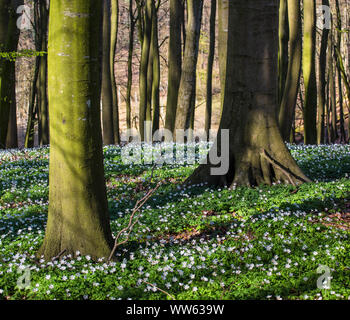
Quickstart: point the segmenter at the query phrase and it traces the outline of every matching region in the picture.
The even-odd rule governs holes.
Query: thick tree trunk
[[[202,16],[203,0],[188,0],[187,5],[188,19],[186,31],[186,44],[184,56],[182,72],[179,90],[178,102],[178,106],[176,114],[175,129],[182,129],[187,130],[190,126],[191,120],[191,116],[193,112],[194,103],[193,103],[196,94],[195,90],[196,78],[196,69],[198,57],[198,50]]]
[[[176,114],[178,98],[178,94],[181,76],[182,56],[181,34],[182,20],[181,18],[183,14],[183,7],[180,0],[170,0],[170,35],[169,39],[168,64],[168,89],[167,102],[166,113],[165,128],[172,132],[174,131]]]
[[[196,184],[205,182],[216,186],[225,185],[230,186],[234,184],[245,185],[257,185],[263,183],[270,184],[277,180],[295,184],[309,181],[298,166],[288,150],[281,137],[276,118],[278,78],[277,67],[278,37],[278,3],[273,0],[238,0],[229,2],[228,28],[229,40],[227,40],[227,48],[226,83],[222,118],[217,139],[208,156],[209,164],[200,165],[187,182]],[[209,162],[216,150],[221,150],[221,156],[225,156],[225,145],[221,135],[223,129],[229,129],[229,150],[225,161],[229,162],[228,171],[216,172],[218,165]]]
[[[317,131],[316,127],[317,111],[317,92],[316,69],[316,0],[309,0],[304,2],[304,37],[303,60],[303,74],[305,89],[305,102],[303,111],[304,121],[304,144],[317,144]]]
[[[111,0],[103,0],[103,27],[102,36],[103,40],[102,55],[102,82],[101,95],[102,111],[103,133],[103,141],[105,145],[111,145],[115,143],[114,138],[114,125],[113,102],[113,97],[111,77],[110,52],[111,43],[110,45],[111,33],[110,27],[111,25]]]
[[[93,0],[62,0],[51,2],[50,15],[48,65],[48,87],[50,115],[50,131],[51,135],[50,166],[49,212],[44,242],[38,253],[49,260],[61,253],[74,254],[78,250],[84,255],[89,255],[94,259],[102,257],[108,257],[111,251],[113,242],[110,227],[103,167],[102,138],[100,120],[100,76],[99,59],[100,37],[101,31],[99,27],[102,14],[102,2]]]
[[[288,3],[289,38],[290,39],[289,46],[289,60],[288,69],[284,92],[280,106],[279,115],[279,125],[282,135],[283,141],[288,141],[292,126],[293,114],[295,111],[300,78],[302,51],[301,21],[300,0],[289,0]]]

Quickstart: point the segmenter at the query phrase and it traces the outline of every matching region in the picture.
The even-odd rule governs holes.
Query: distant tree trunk
[[[323,28],[322,34],[319,63],[319,83],[318,98],[319,96],[318,103],[318,110],[317,133],[317,144],[325,144],[325,119],[326,97],[326,76],[327,54],[327,49],[329,32],[329,28]],[[329,7],[329,0],[322,0],[322,4]]]
[[[132,82],[133,76],[132,63],[134,47],[134,38],[135,26],[136,22],[134,17],[133,8],[133,0],[129,0],[129,18],[130,22],[129,37],[128,63],[128,78],[127,83],[126,104],[126,119],[127,129],[131,129],[131,102]]]
[[[75,255],[78,249],[82,255],[89,255],[95,260],[102,257],[109,257],[113,244],[109,219],[106,190],[103,167],[103,162],[100,107],[100,81],[99,54],[101,29],[99,27],[102,14],[102,2],[93,0],[62,0],[51,1],[50,12],[48,58],[48,93],[49,97],[51,145],[50,152],[50,166],[49,211],[44,241],[38,253],[39,257],[43,255],[46,260],[50,260],[61,253]]]
[[[49,145],[49,120],[48,109],[47,86],[47,54],[39,57],[39,72],[37,84],[38,113],[39,143],[41,145]],[[38,4],[40,17],[38,17],[38,27],[40,31],[39,40],[39,51],[43,51],[47,52],[47,42],[48,20],[48,14],[46,6],[46,0],[40,0]]]
[[[29,96],[28,115],[26,131],[25,138],[25,142],[24,144],[25,148],[30,148],[34,147],[34,138],[35,134],[34,130],[35,114],[36,114],[35,105],[37,93],[37,84],[39,73],[39,63],[40,57],[36,57],[34,65],[34,74],[32,82]]]
[[[113,97],[111,77],[110,54],[111,43],[110,45],[111,34],[110,30],[111,22],[110,24],[111,18],[110,14],[111,12],[111,5],[110,0],[103,0],[103,27],[102,36],[103,40],[102,55],[102,82],[101,95],[102,111],[103,133],[103,141],[105,145],[111,145],[115,143],[114,138],[114,125],[113,102]]]
[[[144,24],[142,43],[141,57],[139,86],[140,94],[139,119],[139,129],[142,142],[146,139],[148,141],[150,137],[145,134],[145,123],[147,115],[147,105],[148,101],[147,97],[148,83],[148,70],[150,51],[151,44],[152,22],[152,4],[153,0],[146,0],[146,6],[144,12]]]
[[[337,127],[337,123],[336,100],[336,90],[335,81],[334,62],[333,57],[334,59],[333,35],[331,30],[328,45],[328,70],[329,92],[329,100],[330,104],[329,108],[330,120],[330,131],[329,129],[330,137],[330,143],[334,143],[338,137]],[[331,22],[332,27],[334,22]]]
[[[209,133],[211,128],[212,110],[212,82],[213,66],[215,51],[215,40],[216,8],[216,0],[212,0],[211,4],[210,27],[210,40],[207,71],[206,105],[205,124],[205,130],[208,140],[209,138]]]
[[[115,76],[115,61],[117,45],[118,34],[119,12],[119,0],[111,0],[111,13],[110,18],[111,22],[111,26],[110,53],[110,60],[111,82],[112,89],[113,107],[113,117],[114,117],[113,121],[114,129],[113,127],[114,137],[114,144],[120,144],[119,115],[119,104],[117,90],[117,86]]]
[[[309,180],[299,168],[289,152],[281,137],[276,118],[276,111],[278,100],[278,77],[277,64],[278,42],[278,2],[274,0],[237,0],[229,2],[227,50],[226,84],[223,112],[217,140],[208,157],[209,164],[204,164],[198,167],[187,182],[192,184],[205,183],[216,186],[251,185],[258,185],[262,183],[270,184],[274,181],[279,180],[289,183],[298,184]],[[222,161],[228,162],[228,171],[211,172],[219,169],[218,165],[210,163],[212,151],[216,156],[216,150],[221,150]],[[228,154],[226,154],[226,143],[222,146],[223,141],[221,135],[223,129],[228,129],[229,141],[229,147]],[[223,40],[219,36],[219,41]]]
[[[152,135],[159,129],[160,111],[160,95],[159,97],[160,89],[160,57],[159,53],[158,30],[158,12],[160,1],[157,2],[157,8],[153,2],[152,11],[153,9],[152,18],[152,48],[153,46],[152,55],[153,56],[152,65],[153,80],[152,87],[152,96],[153,116],[152,131]]]
[[[305,102],[303,111],[304,121],[304,144],[317,144],[317,131],[316,127],[317,119],[317,92],[316,69],[316,0],[310,0],[308,1],[304,1],[304,37],[303,60],[303,75],[305,87]]]
[[[339,58],[338,60],[338,56],[336,53],[337,68],[338,88],[339,104],[339,108],[340,130],[340,142],[344,143],[346,141],[346,137],[344,121],[343,99],[343,92],[341,69],[339,64],[340,64]],[[342,42],[342,30],[343,32],[342,25],[341,10],[339,2],[339,0],[334,1],[336,5],[337,21],[337,41],[336,45],[337,49],[341,54]]]
[[[9,142],[13,146],[17,145],[16,136],[16,125],[15,121],[16,117],[13,113],[16,113],[15,84],[16,86],[15,77],[15,61],[11,61],[2,59],[0,61],[0,149],[6,147],[10,120],[12,122],[10,127],[12,136]],[[0,19],[2,20],[0,23],[0,49],[3,51],[12,52],[17,50],[19,35],[19,30],[16,25],[17,19],[16,10],[17,6],[23,4],[23,1],[18,1],[2,0],[0,3]]]
[[[284,92],[281,102],[279,114],[279,125],[282,135],[283,141],[288,141],[292,126],[293,114],[295,111],[296,102],[297,98],[300,76],[302,52],[301,20],[300,0],[288,0],[289,40],[289,60],[288,69]]]
[[[191,117],[193,110],[196,92],[195,93],[196,75],[196,69],[198,57],[198,50],[202,16],[203,2],[202,0],[188,0],[187,5],[188,19],[186,31],[186,44],[179,90],[178,102],[178,106],[176,114],[175,129],[182,129],[186,130],[190,127]]]
[[[279,43],[278,66],[278,83],[279,81],[278,89],[279,95],[278,93],[279,104],[277,109],[279,112],[279,107],[281,103],[285,87],[285,85],[288,69],[288,53],[289,33],[288,10],[288,5],[287,0],[280,0],[279,17]]]
[[[228,26],[228,16],[229,0],[218,0],[218,35],[219,39],[218,44],[219,68],[220,79],[221,91],[221,107],[223,106],[223,102],[225,86],[226,71],[227,55],[227,48]]]
[[[182,20],[181,18],[183,14],[183,7],[180,0],[170,0],[170,35],[169,40],[168,61],[168,85],[167,102],[166,113],[165,128],[173,132],[175,124],[176,113],[178,98],[178,94],[181,76],[182,57],[181,34]]]

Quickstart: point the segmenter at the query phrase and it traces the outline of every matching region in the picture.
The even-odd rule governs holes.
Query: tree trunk
[[[215,51],[215,34],[216,12],[216,0],[212,0],[211,4],[210,27],[210,40],[207,71],[206,103],[205,126],[205,130],[208,140],[209,138],[209,134],[211,126],[212,112],[212,82],[213,66]]]
[[[89,255],[94,259],[109,256],[113,243],[110,226],[103,166],[102,140],[100,120],[100,79],[99,54],[101,29],[99,27],[102,14],[102,2],[93,0],[61,0],[51,2],[50,11],[48,66],[48,88],[50,115],[50,131],[51,135],[50,166],[49,212],[44,242],[37,255],[49,260],[63,252],[74,255],[78,249],[82,255]]]
[[[148,83],[148,69],[150,50],[151,44],[152,22],[152,0],[146,0],[146,6],[144,12],[144,27],[142,41],[141,59],[140,70],[140,77],[139,81],[140,93],[139,119],[139,128],[141,140],[149,139],[149,137],[145,137],[145,123],[147,115],[147,105],[148,101],[147,97]]]
[[[280,0],[279,15],[279,43],[278,66],[278,93],[279,91],[278,98],[278,110],[279,112],[279,107],[281,103],[284,91],[285,85],[288,69],[288,53],[289,33],[288,10],[288,5],[287,0]]]
[[[15,78],[15,61],[1,59],[0,62],[0,149],[5,148],[6,144],[11,113],[16,112],[16,99],[14,99],[15,85],[16,85]],[[0,3],[0,19],[2,20],[0,24],[0,50],[7,52],[17,51],[17,48],[19,36],[19,30],[16,25],[17,19],[16,10],[17,6],[23,4],[23,1],[8,1],[2,0]],[[11,124],[14,131],[14,123]],[[12,120],[16,117],[12,116]],[[13,141],[16,137],[12,137]],[[13,144],[17,144],[15,141]]]
[[[160,89],[160,57],[159,53],[158,32],[158,10],[160,2],[158,2],[157,9],[154,2],[152,8],[153,11],[152,16],[152,48],[153,46],[152,53],[153,58],[152,63],[152,72],[153,76],[152,89],[152,96],[151,101],[152,99],[153,112],[152,135],[159,129],[160,111],[160,95],[159,97]]]
[[[102,82],[101,95],[102,111],[103,133],[103,141],[105,145],[111,145],[115,143],[114,138],[114,125],[113,102],[113,97],[111,77],[110,52],[111,44],[110,45],[111,33],[110,29],[111,25],[111,0],[103,0],[103,27],[102,36],[103,40],[102,53]]]
[[[208,164],[200,165],[186,183],[206,183],[216,186],[248,185],[269,184],[277,180],[285,181],[289,183],[296,184],[310,180],[302,172],[288,150],[281,137],[276,118],[276,111],[278,100],[278,79],[277,64],[278,42],[278,5],[276,0],[238,0],[229,2],[228,23],[227,58],[223,113],[217,139],[208,156]],[[227,170],[220,170],[216,164],[210,161],[217,150],[221,150],[221,155],[228,164]],[[229,129],[229,149],[226,155],[226,147],[227,139],[222,138],[223,129]]]
[[[47,88],[47,55],[39,56],[39,72],[37,86],[38,111],[38,115],[39,137],[39,145],[49,145],[49,126],[48,111]],[[43,51],[47,52],[47,46],[48,14],[45,0],[40,0],[38,4],[40,14],[38,27],[40,28],[39,51]]]
[[[322,34],[319,63],[319,74],[318,107],[317,133],[317,144],[325,144],[325,119],[326,97],[326,76],[327,54],[327,49],[329,32],[329,28],[323,28]],[[323,0],[322,5],[329,7],[329,0]]]
[[[304,121],[304,144],[317,144],[317,138],[316,121],[317,117],[317,92],[316,69],[316,0],[304,1],[304,37],[303,60],[303,75],[305,87],[305,102],[303,111]]]
[[[170,0],[170,35],[169,40],[168,61],[168,85],[167,102],[166,113],[165,128],[173,132],[174,130],[177,106],[178,98],[178,94],[181,76],[182,57],[181,34],[183,8],[181,1],[177,0]]]
[[[292,126],[293,114],[295,111],[300,77],[302,50],[301,20],[300,0],[289,0],[288,3],[289,36],[290,41],[289,44],[289,60],[287,76],[283,96],[281,102],[279,113],[279,125],[282,135],[283,141],[288,141]]]
[[[110,43],[110,65],[112,94],[113,108],[113,117],[114,117],[113,121],[114,129],[113,127],[114,137],[114,144],[120,144],[119,115],[119,104],[117,90],[117,86],[115,76],[115,61],[117,46],[118,33],[119,13],[119,0],[111,0],[111,10],[110,19],[111,27],[110,36],[111,34]]]
[[[135,24],[136,22],[134,17],[133,8],[133,0],[129,0],[129,20],[130,25],[129,34],[129,40],[128,61],[128,78],[127,83],[126,104],[126,121],[127,129],[131,129],[131,102],[132,82],[133,76],[132,63],[134,47],[134,40]]]
[[[187,5],[188,19],[186,31],[186,44],[179,90],[178,102],[178,106],[176,114],[175,129],[182,129],[187,130],[190,126],[193,110],[196,92],[195,93],[196,75],[196,69],[198,57],[198,52],[201,24],[203,4],[203,0],[188,0]]]

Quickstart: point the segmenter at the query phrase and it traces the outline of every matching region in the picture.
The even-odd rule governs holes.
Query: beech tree
[[[276,117],[276,110],[278,102],[278,75],[277,71],[278,35],[278,2],[274,0],[237,0],[230,1],[227,8],[228,20],[228,29],[220,32],[228,32],[229,37],[219,35],[219,41],[226,39],[226,45],[222,43],[222,47],[227,47],[226,56],[225,88],[223,102],[223,113],[217,139],[210,153],[221,149],[222,140],[221,133],[223,129],[229,129],[229,167],[228,172],[217,175],[212,174],[212,169],[218,166],[208,156],[208,164],[201,164],[186,182],[193,184],[206,182],[218,186],[223,185],[230,186],[234,184],[245,185],[257,185],[263,183],[270,184],[277,180],[293,184],[299,184],[309,180],[295,162],[282,139]]]
[[[186,30],[186,40],[180,84],[179,89],[177,110],[176,112],[175,129],[183,129],[187,130],[191,126],[191,122],[193,122],[193,116],[195,104],[196,86],[196,69],[198,57],[198,50],[202,16],[203,0],[187,0],[187,12],[188,18]]]
[[[100,37],[100,18],[102,14],[102,2],[93,0],[51,0],[49,30],[48,69],[48,94],[49,98],[51,145],[50,151],[49,192],[49,207],[48,218],[44,242],[38,253],[48,260],[58,255],[63,251],[67,254],[74,254],[78,250],[85,255],[89,255],[93,258],[108,257],[112,249],[113,241],[110,228],[103,163],[100,105],[100,76],[99,59]]]

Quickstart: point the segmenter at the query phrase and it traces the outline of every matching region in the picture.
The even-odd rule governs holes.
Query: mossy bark
[[[300,78],[302,55],[302,38],[301,19],[300,0],[288,0],[289,40],[289,60],[288,69],[284,91],[280,105],[279,116],[279,125],[282,135],[283,141],[288,141],[289,139],[292,126],[293,115],[295,111]]]
[[[49,193],[49,211],[44,241],[37,255],[44,256],[47,261],[65,250],[65,254],[74,254],[78,250],[84,255],[89,255],[94,259],[109,256],[113,245],[113,241],[110,228],[103,163],[100,105],[99,49],[100,45],[100,18],[102,14],[102,2],[91,0],[63,0],[51,2],[50,13],[48,63],[48,88],[50,115],[51,146],[50,150]]]
[[[223,113],[217,139],[214,147],[209,151],[214,153],[224,147],[221,137],[221,130],[229,129],[229,150],[228,155],[229,167],[228,172],[220,175],[213,175],[211,170],[218,165],[210,163],[212,157],[208,157],[208,164],[201,164],[186,183],[193,184],[206,182],[215,186],[249,185],[270,184],[278,180],[296,185],[309,180],[297,165],[283,141],[277,124],[276,111],[278,100],[277,92],[278,82],[277,64],[278,42],[278,3],[273,0],[237,0],[229,3],[228,12],[228,32],[230,36],[227,42],[227,59],[224,96]]]

